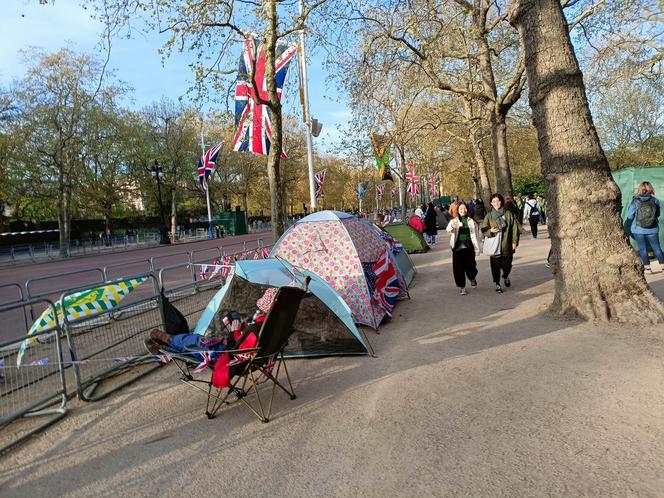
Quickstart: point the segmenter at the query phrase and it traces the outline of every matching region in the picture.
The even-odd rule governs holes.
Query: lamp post
[[[161,181],[164,176],[163,170],[155,158],[154,164],[148,169],[151,175],[156,179],[157,185],[157,197],[160,220],[160,244],[170,244],[171,242],[168,236],[168,230],[165,222],[161,192]]]

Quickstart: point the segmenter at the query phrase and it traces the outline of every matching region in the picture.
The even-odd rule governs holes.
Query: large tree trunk
[[[502,193],[505,196],[512,196],[512,179],[509,164],[507,140],[507,131],[506,116],[497,107],[499,106],[494,106],[492,121],[492,143],[494,155],[496,179],[498,192]]]
[[[655,323],[664,320],[664,307],[647,286],[641,264],[624,235],[619,214],[621,205],[620,191],[611,176],[607,160],[601,146],[591,117],[581,73],[569,37],[566,21],[558,0],[515,0],[510,5],[510,21],[519,31],[529,85],[529,96],[548,193],[549,217],[555,275],[555,295],[552,308],[556,313],[578,314],[589,319],[638,323]]]
[[[176,200],[177,192],[174,184],[171,189],[171,219],[170,224],[171,238],[172,242],[176,240],[177,224],[177,209]]]
[[[60,175],[58,189],[58,217],[59,239],[59,253],[61,257],[67,257],[69,254],[70,232],[71,230],[70,226],[71,222],[70,208],[71,192],[67,184],[65,176],[61,173]]]

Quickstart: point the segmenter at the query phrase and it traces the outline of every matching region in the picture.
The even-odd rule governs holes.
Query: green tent
[[[404,246],[406,252],[410,254],[415,253],[425,252],[430,249],[424,239],[422,234],[407,224],[399,223],[386,225],[383,229],[389,233]]]
[[[662,201],[664,198],[664,167],[632,167],[613,172],[612,173],[614,179],[620,188],[622,196],[622,206],[621,217],[625,222],[627,211],[638,186],[642,182],[647,181],[651,183],[655,190],[655,195]],[[659,221],[660,227],[659,235],[660,239],[660,244],[664,245],[664,216],[661,216]],[[635,239],[629,239],[635,247],[636,247]]]

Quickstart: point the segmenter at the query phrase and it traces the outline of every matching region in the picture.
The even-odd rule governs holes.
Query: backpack
[[[645,201],[639,201],[636,212],[635,219],[637,227],[644,228],[655,228],[657,225],[657,207],[653,199],[651,198]]]
[[[531,208],[530,212],[529,217],[539,217],[539,211],[537,208],[537,200],[534,205],[528,202],[527,203]]]

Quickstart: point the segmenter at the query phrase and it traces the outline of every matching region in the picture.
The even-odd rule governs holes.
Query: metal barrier
[[[94,284],[104,281],[104,271],[100,268],[95,267],[86,269],[79,270],[55,274],[50,275],[27,280],[25,284],[26,295],[29,299],[41,297],[53,297],[70,288],[66,286],[61,286],[62,282],[66,282],[71,283],[67,279],[73,275],[79,275],[87,273],[96,274],[94,279],[90,279],[89,283]],[[45,283],[51,280],[56,280],[57,287],[51,288]],[[40,285],[44,286],[46,289],[34,289]]]
[[[25,315],[25,308],[38,304],[44,305],[51,310],[55,321],[55,326],[41,332],[34,336],[34,340],[26,350],[19,367],[17,361],[20,344],[28,337],[28,328],[21,334],[0,344],[0,430],[10,433],[4,440],[9,441],[0,446],[0,453],[66,416],[67,395],[62,348],[61,344],[62,328],[58,320],[53,302],[45,299],[35,299],[26,301],[0,306],[0,321],[4,323],[8,316],[22,308]],[[31,423],[18,424],[22,427],[15,428],[10,423],[26,417],[49,417],[36,426]]]
[[[103,269],[104,280],[110,280],[114,278],[120,278],[125,274],[149,273],[154,272],[153,262],[152,259],[141,259],[126,261],[105,266]],[[114,275],[115,270],[123,270],[123,274]],[[132,268],[139,266],[144,266],[137,271],[132,271]]]
[[[65,316],[63,325],[67,336],[72,363],[74,367],[78,396],[85,401],[97,401],[154,371],[160,367],[160,363],[154,365],[154,358],[146,353],[143,342],[147,334],[152,328],[164,326],[163,309],[156,279],[153,273],[127,277],[118,281],[131,278],[145,277],[152,282],[152,289],[147,297],[131,300],[126,299],[115,307],[88,317],[72,320]],[[147,370],[140,371],[128,379],[97,396],[95,393],[101,382],[139,365],[149,364]],[[69,296],[90,287],[69,290],[61,295],[61,303]],[[117,281],[111,281],[106,284],[111,284]]]

